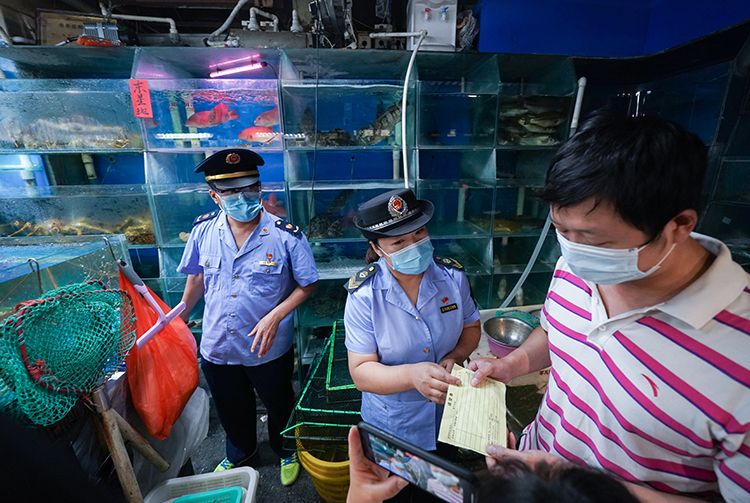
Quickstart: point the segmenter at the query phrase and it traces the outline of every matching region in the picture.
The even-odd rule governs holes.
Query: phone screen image
[[[440,467],[390,443],[374,435],[368,435],[374,462],[384,468],[445,501],[456,503],[464,503],[464,490],[458,477]]]

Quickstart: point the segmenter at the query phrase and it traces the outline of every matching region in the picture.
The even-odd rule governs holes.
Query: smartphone
[[[476,503],[477,479],[474,473],[383,431],[365,422],[360,422],[358,428],[364,452],[367,458],[385,469],[445,501],[453,503]]]

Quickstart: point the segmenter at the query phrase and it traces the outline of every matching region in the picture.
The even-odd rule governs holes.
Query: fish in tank
[[[209,110],[194,112],[187,120],[185,124],[187,127],[204,128],[212,127],[233,120],[238,120],[240,117],[236,110],[230,110],[227,105],[223,103],[220,103]]]
[[[146,137],[150,147],[154,149],[232,147],[280,148],[282,135],[279,117],[279,101],[276,80],[244,80],[240,81],[198,81],[195,87],[220,85],[226,87],[219,89],[150,89],[154,119],[148,125],[144,123]],[[167,82],[164,86],[171,86],[173,82]]]

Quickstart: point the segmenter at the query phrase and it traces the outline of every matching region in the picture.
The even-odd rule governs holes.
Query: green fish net
[[[49,426],[62,419],[76,403],[81,395],[91,392],[104,383],[123,363],[136,338],[134,311],[131,301],[124,291],[107,289],[98,282],[71,285],[49,291],[40,298],[20,303],[0,327],[0,409],[37,425]]]

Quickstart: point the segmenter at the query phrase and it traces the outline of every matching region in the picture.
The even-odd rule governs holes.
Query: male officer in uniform
[[[189,274],[182,300],[188,305],[184,313],[189,313],[201,297],[206,296],[201,344],[202,368],[216,405],[219,417],[226,434],[226,457],[215,470],[222,471],[247,462],[257,449],[255,390],[268,409],[268,429],[270,446],[281,459],[281,480],[284,485],[291,485],[298,477],[299,467],[296,452],[283,451],[281,433],[294,406],[294,394],[291,383],[293,368],[293,310],[303,303],[312,292],[319,277],[309,244],[299,228],[265,211],[262,206],[258,168],[265,161],[253,151],[242,149],[227,149],[213,154],[196,167],[196,172],[202,172],[210,188],[209,194],[220,209],[197,217],[177,271]]]

